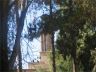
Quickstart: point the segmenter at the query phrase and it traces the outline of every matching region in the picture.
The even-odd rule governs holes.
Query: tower
[[[42,69],[46,72],[49,72],[50,68],[50,62],[48,58],[48,56],[51,52],[52,46],[51,34],[47,33],[48,34],[41,33],[41,50],[40,54],[41,58],[40,56],[41,59],[40,62],[36,63],[29,63],[28,65],[30,70],[31,69],[37,69],[41,68]]]
[[[52,45],[51,34],[47,33],[47,34],[42,33],[41,36],[41,47],[42,51],[40,52],[44,52],[51,51],[52,47]]]
[[[45,71],[49,72],[50,66],[50,59],[48,59],[52,49],[52,43],[51,34],[47,33],[47,34],[42,33],[41,36],[41,53],[40,51],[41,60],[40,61],[42,69],[47,70]]]

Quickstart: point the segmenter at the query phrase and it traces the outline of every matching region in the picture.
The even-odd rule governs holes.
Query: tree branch
[[[17,55],[18,53],[18,49],[19,51],[18,44],[19,46],[18,41],[20,43],[21,34],[23,29],[24,23],[24,22],[28,8],[31,4],[32,2],[32,1],[29,3],[28,4],[25,9],[24,7],[21,13],[21,15],[18,19],[19,22],[17,23],[19,23],[17,28],[17,32],[14,48],[13,46],[13,51],[11,56],[10,59],[9,64],[10,62],[10,68],[13,68],[14,67],[14,63]]]

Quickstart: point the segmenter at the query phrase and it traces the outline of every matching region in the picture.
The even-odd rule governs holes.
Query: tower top
[[[46,34],[42,33],[41,36],[41,46],[42,52],[44,52],[48,51],[52,49],[52,41],[51,37],[52,35],[48,33]]]

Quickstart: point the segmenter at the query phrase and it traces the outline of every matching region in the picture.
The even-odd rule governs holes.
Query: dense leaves
[[[63,58],[66,59],[66,57],[71,55],[71,56],[73,60],[74,65],[75,63],[75,72],[80,71],[80,69],[81,69],[86,72],[91,72],[95,65],[94,59],[95,61],[94,56],[96,59],[96,55],[95,57],[93,50],[95,50],[96,46],[95,31],[96,24],[95,19],[96,21],[96,14],[95,16],[96,10],[95,1],[93,0],[65,0],[64,2],[60,2],[63,4],[60,4],[60,9],[59,9],[54,13],[53,14],[53,24],[50,24],[49,19],[50,19],[50,15],[49,18],[45,15],[43,19],[42,17],[43,21],[44,19],[43,24],[45,24],[45,29],[44,31],[48,30],[49,32],[49,30],[53,31],[57,31],[53,28],[59,29],[60,30],[59,35],[57,41],[57,45],[56,43],[57,49],[58,49],[60,54],[62,54]]]

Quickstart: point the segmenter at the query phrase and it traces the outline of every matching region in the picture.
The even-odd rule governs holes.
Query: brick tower
[[[47,33],[49,34],[46,34],[42,33],[41,36],[41,46],[42,52],[46,52],[51,50],[52,49],[52,45],[51,34]]]
[[[28,65],[29,69],[38,69],[39,68],[45,70],[45,72],[49,72],[50,67],[49,69],[50,66],[50,62],[48,58],[48,56],[51,52],[52,46],[51,34],[47,33],[47,34],[42,33],[41,36],[41,48],[40,57],[41,55],[40,59],[41,57],[40,62],[36,63],[29,63]]]
[[[44,68],[45,69],[47,70],[51,68],[49,68],[50,66],[50,61],[48,59],[50,52],[51,54],[52,49],[52,45],[51,34],[47,33],[47,34],[42,33],[41,36],[41,49],[42,49],[40,53],[41,58],[40,62],[41,62],[43,68],[42,69]],[[48,70],[48,72],[49,72],[49,71]]]

